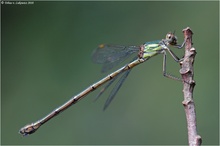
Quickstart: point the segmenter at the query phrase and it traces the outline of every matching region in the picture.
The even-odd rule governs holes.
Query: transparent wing
[[[119,79],[117,83],[114,87],[105,103],[103,110],[105,110],[109,105],[112,101],[122,85],[129,74],[131,70],[132,69],[125,71],[121,78]]]
[[[105,72],[111,69],[118,64],[122,62],[134,53],[139,51],[139,46],[127,46],[117,45],[105,44],[101,44],[103,45],[99,45],[99,46],[93,53],[92,58],[93,62],[100,64],[103,64],[102,72]]]

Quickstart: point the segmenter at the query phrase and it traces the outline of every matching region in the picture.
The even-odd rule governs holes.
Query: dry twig
[[[188,135],[188,144],[191,146],[200,146],[202,142],[201,135],[200,137],[197,133],[196,122],[196,118],[195,105],[193,99],[193,90],[195,85],[195,81],[193,79],[194,74],[193,65],[196,52],[195,48],[192,48],[192,34],[193,34],[190,28],[188,27],[183,30],[184,36],[185,40],[186,38],[185,49],[185,53],[184,60],[180,63],[181,67],[180,72],[182,76],[183,81],[183,87],[184,101],[182,102],[185,109],[186,117],[187,121]]]

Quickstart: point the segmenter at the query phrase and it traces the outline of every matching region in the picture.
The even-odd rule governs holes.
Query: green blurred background
[[[91,52],[101,43],[106,43],[128,45],[139,45],[147,41],[160,40],[164,38],[167,32],[175,30],[181,44],[183,40],[182,30],[188,26],[194,31],[193,39],[194,47],[198,50],[194,65],[196,86],[194,92],[194,98],[196,106],[198,134],[202,136],[203,145],[219,145],[219,59],[219,2],[119,2],[99,2],[35,2],[29,5],[9,4],[1,4],[2,20],[2,36],[1,63],[2,67],[1,110],[1,144],[33,145],[48,144],[133,144],[187,144],[187,131],[185,113],[182,103],[183,99],[182,83],[162,77],[162,55],[158,55],[145,63],[134,68],[127,79],[114,100],[106,111],[102,110],[105,101],[108,97],[109,91],[104,94],[98,101],[93,102],[99,90],[92,93],[66,111],[44,125],[35,133],[27,137],[22,137],[17,131],[22,127],[41,118],[66,101],[72,96],[77,94],[91,84],[102,78],[109,73],[101,74],[101,66],[91,62]],[[168,55],[168,71],[179,76],[179,65]],[[184,55],[184,50],[174,50],[180,57]]]

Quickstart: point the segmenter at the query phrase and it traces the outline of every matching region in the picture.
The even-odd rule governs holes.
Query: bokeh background
[[[22,127],[41,118],[93,83],[120,67],[120,65],[109,72],[104,74],[100,72],[101,65],[94,64],[91,60],[91,55],[93,51],[99,44],[104,43],[127,45],[139,45],[147,41],[162,40],[168,31],[175,31],[181,44],[183,40],[182,29],[189,27],[194,31],[193,41],[197,54],[194,66],[196,86],[194,92],[194,100],[196,105],[198,134],[202,136],[203,145],[219,145],[219,2],[151,2],[147,1],[137,2],[89,2],[36,2],[28,4],[1,4],[2,43],[1,48],[1,122],[1,145],[11,144],[28,145],[35,145],[50,144],[55,145],[78,144],[130,144],[187,145],[187,131],[185,113],[182,103],[183,99],[182,83],[162,77],[162,55],[158,55],[145,63],[134,68],[106,112],[102,110],[105,101],[109,94],[108,90],[96,103],[94,100],[99,91],[99,89],[88,95],[82,100],[43,126],[35,134],[23,138],[17,131]],[[168,55],[168,71],[179,77],[180,66]],[[173,49],[179,56],[183,56],[184,50]]]

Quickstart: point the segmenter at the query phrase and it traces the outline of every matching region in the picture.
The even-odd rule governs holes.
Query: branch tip
[[[182,30],[184,33],[192,34],[190,35],[194,34],[193,33],[190,27],[188,27]]]

